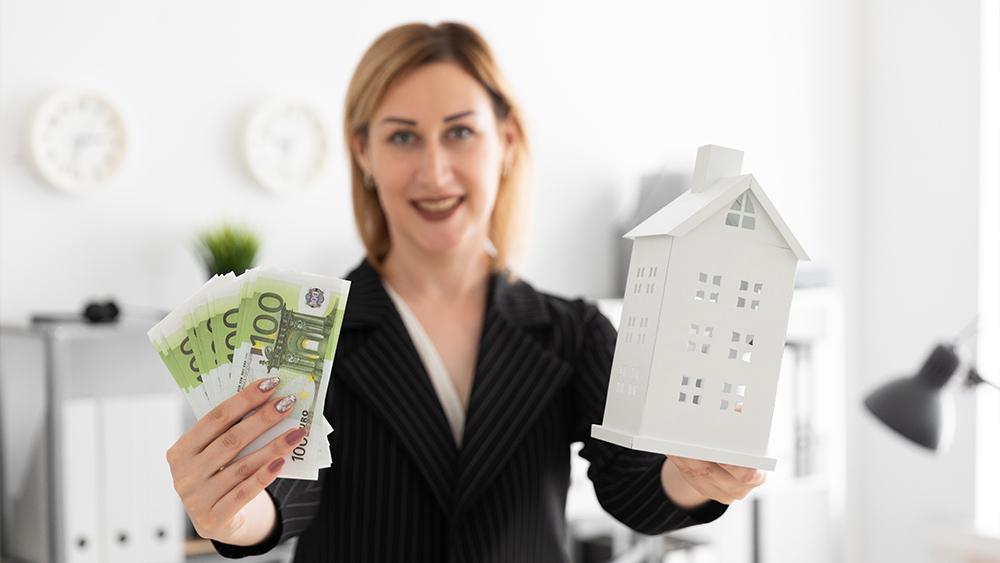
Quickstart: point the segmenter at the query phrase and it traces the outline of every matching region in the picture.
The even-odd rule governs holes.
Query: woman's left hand
[[[675,456],[668,456],[661,470],[661,479],[665,492],[672,501],[682,508],[691,508],[712,499],[727,505],[746,497],[749,492],[765,482],[766,476],[764,472],[757,469]]]

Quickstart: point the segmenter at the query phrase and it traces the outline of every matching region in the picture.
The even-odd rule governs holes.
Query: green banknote
[[[323,415],[329,377],[349,288],[347,281],[307,274],[256,269],[237,277],[232,274],[214,277],[148,332],[149,339],[198,418],[257,379],[278,375],[282,380],[273,398],[293,394],[297,397],[296,411],[241,452],[238,457],[248,454],[288,429],[302,426],[310,431],[292,454],[279,477],[317,479],[319,469],[332,466],[332,459],[326,436],[334,430]]]
[[[185,396],[195,415],[199,418],[211,410],[213,404],[207,392],[202,376],[201,370],[194,353],[194,348],[179,311],[175,311],[151,329],[147,335],[176,383]]]
[[[315,479],[322,460],[321,448],[328,449],[325,434],[320,424],[312,431],[315,414],[322,416],[335,352],[345,309],[350,285],[349,281],[308,274],[270,270],[257,270],[243,285],[232,372],[237,384],[237,392],[254,381],[277,375],[282,379],[275,396],[294,394],[297,398],[296,411],[248,446],[238,457],[257,450],[272,439],[293,427],[302,427],[311,431],[286,459],[282,477]]]
[[[213,292],[206,299],[208,303],[209,317],[208,323],[212,331],[213,348],[218,371],[218,381],[220,385],[222,396],[229,397],[236,393],[236,386],[231,377],[231,368],[236,342],[240,308],[240,292],[242,285],[242,280],[230,273],[222,281],[213,288]]]

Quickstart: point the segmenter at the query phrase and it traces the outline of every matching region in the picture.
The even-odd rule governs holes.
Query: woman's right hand
[[[259,380],[220,404],[200,419],[167,450],[166,458],[171,470],[175,490],[180,497],[197,533],[204,538],[225,542],[236,535],[245,522],[244,507],[257,496],[276,478],[284,463],[284,458],[300,443],[307,431],[302,428],[291,430],[277,437],[265,446],[229,465],[240,451],[290,413],[295,401],[294,395],[268,401],[279,383],[277,378]],[[251,416],[245,416],[253,409],[258,409]]]

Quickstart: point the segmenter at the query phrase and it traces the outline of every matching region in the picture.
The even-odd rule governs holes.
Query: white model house
[[[797,262],[809,259],[752,174],[741,174],[743,152],[707,144],[699,149],[692,188],[624,235],[634,241],[603,423],[592,427],[592,436],[630,448],[771,470],[777,462],[766,454]]]

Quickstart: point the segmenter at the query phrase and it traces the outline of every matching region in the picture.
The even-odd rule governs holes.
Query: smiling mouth
[[[462,196],[454,196],[433,200],[419,200],[411,201],[411,204],[418,209],[430,212],[438,212],[450,210],[464,201],[465,197],[464,195]]]

